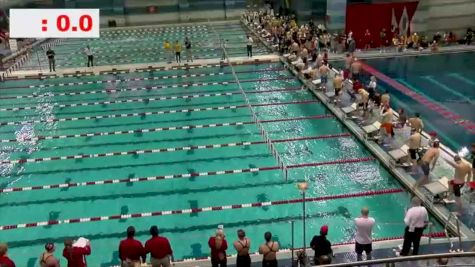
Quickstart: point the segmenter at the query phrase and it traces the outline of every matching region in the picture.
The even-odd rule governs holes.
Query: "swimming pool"
[[[0,136],[2,149],[0,211],[1,240],[9,243],[9,253],[19,266],[34,266],[45,242],[54,241],[60,247],[65,238],[83,236],[92,240],[92,254],[88,259],[89,266],[108,266],[118,264],[117,247],[129,225],[134,225],[138,230],[137,238],[146,241],[150,225],[158,225],[162,233],[170,239],[177,259],[202,257],[208,255],[207,241],[218,225],[223,224],[229,240],[233,240],[237,229],[243,228],[254,242],[251,250],[256,251],[265,231],[272,231],[284,248],[289,248],[291,243],[290,220],[296,220],[295,245],[302,245],[302,209],[301,196],[294,184],[306,179],[310,184],[307,196],[307,243],[323,224],[330,225],[329,238],[333,243],[350,241],[355,233],[351,218],[358,216],[361,207],[368,206],[377,223],[375,234],[376,239],[402,236],[404,208],[408,205],[408,195],[401,186],[315,97],[279,63],[234,66],[240,82],[263,125],[289,169],[287,182],[262,138],[228,67],[212,65],[190,69],[180,69],[126,74],[10,81],[1,84]],[[434,231],[439,231],[443,228],[436,221]]]
[[[56,68],[63,68],[86,67],[87,61],[84,52],[86,45],[90,45],[94,53],[94,64],[98,66],[107,65],[145,63],[165,61],[171,57],[163,50],[163,43],[166,39],[173,44],[177,40],[183,45],[185,36],[189,37],[192,43],[193,58],[198,59],[219,58],[222,54],[219,40],[216,34],[226,41],[229,56],[246,56],[246,33],[238,21],[224,24],[209,24],[199,23],[187,26],[163,27],[164,26],[114,29],[101,30],[101,38],[93,39],[64,39],[61,44],[54,47],[56,55]],[[48,61],[44,51],[39,46],[32,53],[29,61],[22,66],[22,70],[39,69],[39,64],[42,70],[48,70]],[[268,53],[263,44],[256,44],[253,50],[253,55],[260,55]],[[182,62],[186,62],[186,55],[182,52]]]
[[[435,131],[445,144],[456,151],[475,142],[475,81],[474,77],[475,53],[471,52],[447,54],[413,57],[399,57],[384,59],[373,59],[367,60],[368,64],[375,69],[376,76],[381,75],[387,76],[391,80],[387,81],[381,80],[382,90],[386,89],[391,93],[394,106],[404,108],[412,113],[419,112],[422,116],[428,131]],[[406,88],[413,92],[407,92]]]

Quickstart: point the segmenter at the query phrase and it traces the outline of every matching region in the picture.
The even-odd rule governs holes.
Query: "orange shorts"
[[[387,134],[392,134],[393,130],[393,124],[391,123],[384,123],[381,125],[382,126],[380,127],[385,129]]]

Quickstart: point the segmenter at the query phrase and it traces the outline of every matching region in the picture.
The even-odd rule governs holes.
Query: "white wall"
[[[413,30],[420,32],[426,32],[430,34],[437,32],[454,31],[460,39],[468,27],[475,28],[475,0],[420,0],[418,7],[413,20]]]

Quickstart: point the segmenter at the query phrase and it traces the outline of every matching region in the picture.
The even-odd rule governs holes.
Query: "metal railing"
[[[347,267],[366,266],[380,264],[386,264],[386,265],[403,262],[411,262],[425,260],[436,260],[444,258],[445,259],[455,258],[470,257],[473,261],[475,258],[475,252],[463,252],[459,253],[443,253],[423,255],[409,256],[388,258],[384,259],[371,260],[355,262],[332,264],[324,265],[330,267]],[[460,265],[458,266],[471,266],[475,265],[475,264],[470,264]],[[447,266],[456,266],[454,265],[444,265]]]

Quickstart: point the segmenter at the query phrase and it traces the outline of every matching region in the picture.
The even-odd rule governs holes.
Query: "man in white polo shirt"
[[[365,207],[361,209],[361,216],[355,219],[356,232],[355,239],[355,250],[357,254],[357,260],[360,261],[362,260],[362,256],[363,250],[366,254],[366,259],[371,261],[372,243],[372,229],[375,223],[375,219],[369,216],[369,209]]]
[[[408,256],[412,243],[413,247],[412,255],[418,255],[420,240],[422,236],[423,232],[426,227],[428,223],[428,213],[425,207],[421,206],[422,202],[417,196],[412,198],[412,207],[407,211],[405,216],[404,221],[406,225],[404,237],[403,247],[400,253],[401,256]]]

